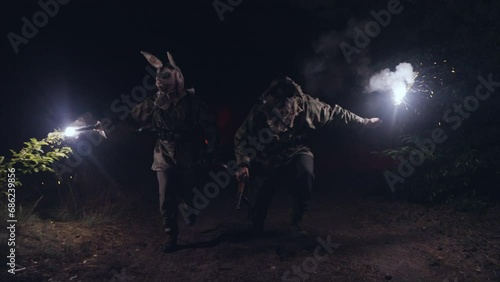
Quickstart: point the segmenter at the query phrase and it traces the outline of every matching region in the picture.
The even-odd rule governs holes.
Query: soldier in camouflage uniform
[[[157,172],[159,187],[159,203],[164,229],[168,236],[167,251],[176,247],[178,231],[177,217],[179,205],[192,204],[192,190],[196,185],[196,169],[204,153],[213,151],[215,132],[212,121],[208,114],[206,106],[201,99],[194,94],[194,90],[184,88],[184,78],[181,71],[172,58],[171,54],[167,52],[168,60],[165,64],[156,57],[146,52],[141,52],[150,64],[157,69],[156,78],[156,83],[158,91],[155,96],[147,99],[133,108],[131,113],[134,118],[159,134],[154,151],[152,170]]]
[[[261,234],[274,189],[282,185],[287,187],[292,197],[290,232],[291,237],[300,237],[306,234],[300,229],[299,223],[306,208],[306,204],[310,196],[314,178],[313,169],[313,154],[311,150],[304,142],[304,137],[315,130],[325,126],[346,125],[358,125],[370,127],[374,127],[381,122],[378,118],[363,118],[337,105],[331,106],[317,99],[303,93],[299,85],[289,78],[274,80],[271,85],[261,97],[262,102],[252,108],[248,116],[235,135],[235,152],[239,168],[235,172],[239,180],[244,176],[249,176],[250,166],[255,171],[253,195],[251,195],[252,209],[250,216],[253,222],[253,231],[257,234]]]

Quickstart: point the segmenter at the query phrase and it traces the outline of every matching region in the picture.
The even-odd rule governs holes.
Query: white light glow
[[[396,66],[395,71],[392,71],[388,68],[384,69],[377,73],[371,76],[367,89],[371,92],[375,91],[384,92],[391,94],[395,105],[398,105],[402,103],[407,103],[406,96],[407,92],[411,87],[415,81],[416,74],[413,70],[413,66],[409,63],[401,63]]]
[[[67,127],[64,133],[66,137],[72,137],[76,135],[77,134],[76,129],[75,127]]]
[[[406,95],[407,91],[406,87],[403,85],[398,85],[392,89],[393,93],[393,97],[395,105],[398,105],[402,103]]]

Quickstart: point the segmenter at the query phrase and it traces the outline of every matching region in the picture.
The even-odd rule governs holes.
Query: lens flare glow
[[[393,87],[392,91],[393,93],[393,97],[395,105],[398,105],[402,103],[406,95],[407,91],[406,87],[403,85],[400,85]]]
[[[76,135],[77,133],[76,128],[74,127],[67,127],[64,133],[64,135],[68,137],[72,137]]]
[[[402,62],[396,66],[393,72],[390,68],[386,68],[376,73],[370,77],[369,84],[367,88],[370,93],[376,91],[389,94],[392,94],[392,98],[395,105],[399,105],[402,103],[407,104],[408,102],[406,98],[407,93],[415,82],[415,78],[417,77],[418,73],[415,72],[412,65],[410,63]]]

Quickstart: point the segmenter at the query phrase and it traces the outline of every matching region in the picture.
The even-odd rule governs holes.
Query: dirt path
[[[213,201],[194,227],[181,229],[181,238],[184,249],[168,254],[160,252],[164,241],[159,226],[159,217],[152,201],[149,207],[140,207],[141,200],[136,200],[113,223],[89,227],[82,223],[39,221],[27,222],[19,232],[19,265],[27,268],[16,273],[16,281],[282,281],[388,281],[500,281],[500,207],[492,207],[483,213],[460,213],[447,206],[428,208],[423,206],[371,197],[328,195],[315,195],[311,209],[304,220],[303,228],[310,232],[310,238],[295,242],[286,239],[287,201],[278,200],[273,203],[271,215],[266,224],[264,237],[251,239],[244,236],[246,223],[244,213],[234,215],[232,198],[222,197]]]

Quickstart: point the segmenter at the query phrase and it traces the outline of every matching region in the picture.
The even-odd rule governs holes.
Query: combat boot
[[[164,230],[167,236],[167,241],[163,249],[164,252],[172,252],[176,250],[177,249],[178,231],[177,221],[175,217],[165,220],[164,221]]]
[[[167,233],[167,241],[163,248],[163,251],[168,253],[176,251],[178,246],[177,244],[178,234],[176,233]]]

